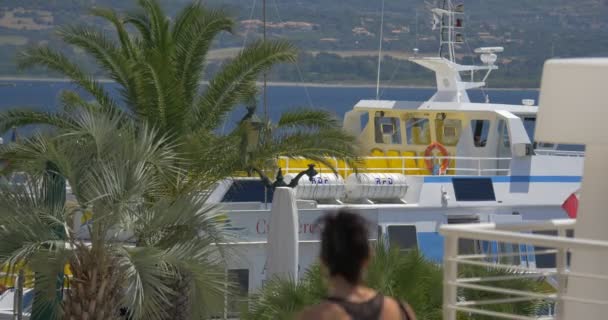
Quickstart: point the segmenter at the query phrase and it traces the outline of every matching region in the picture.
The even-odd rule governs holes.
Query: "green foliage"
[[[372,260],[366,273],[364,283],[368,286],[384,294],[409,303],[415,311],[418,319],[431,320],[438,320],[442,318],[443,272],[441,266],[427,260],[418,251],[403,252],[396,249],[388,249],[381,243],[376,246]],[[290,280],[274,278],[268,281],[258,294],[251,296],[249,310],[244,310],[244,319],[254,320],[267,319],[292,319],[294,315],[305,307],[320,302],[327,294],[327,284],[321,268],[316,265],[310,268],[297,284]],[[537,292],[551,292],[552,288],[542,279],[521,279],[495,282],[496,286],[517,290]],[[487,310],[525,315],[535,315],[545,305],[537,300],[528,302],[487,306]],[[461,277],[482,277],[516,275],[516,273],[482,268],[461,268]],[[491,293],[466,290],[461,290],[458,294],[467,300],[482,300],[495,299],[503,296]],[[488,319],[482,316],[459,314],[459,319]]]
[[[38,135],[20,142],[1,146],[0,157],[12,159],[14,170],[28,172],[26,185],[1,185],[0,197],[0,264],[6,264],[14,273],[17,266],[24,265],[36,273],[36,289],[48,304],[53,303],[57,279],[65,264],[69,264],[74,276],[70,282],[74,284],[63,304],[62,312],[67,316],[82,318],[84,312],[93,312],[90,319],[112,319],[120,306],[126,306],[132,311],[135,319],[164,319],[171,298],[182,293],[174,291],[166,284],[188,273],[195,289],[189,294],[197,303],[191,306],[194,319],[199,319],[216,309],[224,294],[222,255],[217,246],[210,245],[223,239],[224,232],[216,209],[204,204],[204,200],[197,193],[183,194],[177,199],[165,189],[166,181],[185,174],[179,163],[183,161],[175,150],[175,145],[153,129],[125,124],[121,119],[83,111],[78,117],[72,118],[73,128],[60,130],[53,136]],[[45,187],[39,181],[50,165],[55,174],[66,179],[74,197],[68,204],[48,206]],[[77,214],[87,210],[91,214],[88,226],[77,230],[73,223]],[[82,235],[83,230],[88,231],[89,239]],[[92,299],[90,292],[96,293]]]
[[[64,92],[61,98],[62,108],[56,113],[25,110],[11,110],[0,115],[0,130],[31,124],[44,124],[59,128],[69,128],[71,118],[83,110],[114,114],[121,117],[122,121],[146,122],[170,138],[191,161],[182,163],[190,169],[190,181],[204,181],[209,185],[240,170],[248,170],[252,166],[266,168],[279,156],[303,156],[325,163],[324,157],[354,158],[358,152],[353,146],[354,138],[337,129],[338,122],[327,113],[310,110],[289,112],[277,126],[266,124],[259,132],[260,139],[251,140],[251,131],[240,127],[225,136],[216,134],[229,114],[240,104],[254,101],[257,94],[256,80],[276,64],[295,61],[296,49],[286,41],[258,41],[248,45],[235,57],[222,65],[204,89],[198,83],[207,64],[206,57],[212,43],[222,32],[233,30],[234,22],[225,12],[204,7],[198,2],[185,6],[173,20],[167,18],[157,0],[138,0],[139,11],[123,14],[110,9],[94,8],[92,14],[107,21],[115,31],[114,38],[95,26],[72,26],[59,28],[58,35],[64,42],[81,50],[89,56],[103,73],[119,85],[120,99],[114,100],[106,89],[78,64],[73,62],[62,52],[48,47],[32,48],[20,54],[19,63],[21,67],[41,66],[67,77],[95,99],[93,103],[85,101],[73,92]],[[129,35],[128,29],[137,30]],[[192,185],[181,184],[184,189]]]

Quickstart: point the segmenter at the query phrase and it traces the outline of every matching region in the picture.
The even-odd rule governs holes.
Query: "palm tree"
[[[296,57],[296,49],[286,41],[257,41],[247,46],[215,74],[203,91],[199,85],[206,63],[206,58],[213,41],[222,31],[233,31],[234,21],[222,11],[205,8],[198,2],[188,5],[173,19],[167,18],[157,0],[138,0],[139,12],[122,14],[109,9],[96,8],[91,11],[93,15],[104,19],[114,27],[114,38],[97,28],[78,26],[63,27],[59,31],[59,36],[66,43],[80,49],[95,61],[100,71],[118,85],[119,100],[110,94],[107,89],[82,68],[61,53],[46,47],[32,48],[22,53],[18,59],[20,67],[41,66],[66,77],[95,99],[93,104],[72,91],[63,92],[61,101],[63,108],[58,112],[42,112],[19,108],[0,114],[0,132],[12,127],[33,124],[44,124],[62,128],[72,127],[69,114],[84,109],[123,115],[127,119],[139,122],[145,121],[176,141],[189,158],[198,160],[190,163],[190,175],[211,183],[230,175],[236,170],[246,170],[240,149],[242,130],[238,128],[224,136],[217,132],[237,105],[254,100],[258,76],[278,63],[293,62]],[[325,112],[304,110],[300,112],[291,112],[278,123],[298,130],[284,132],[273,140],[264,140],[262,152],[254,155],[267,159],[283,155],[295,155],[314,158],[325,156],[354,157],[353,138],[336,129],[336,122]]]
[[[247,170],[248,172],[255,171],[259,172],[265,169],[274,169],[277,165],[277,157],[296,158],[304,156],[312,162],[323,165],[335,171],[335,163],[328,157],[334,157],[345,160],[352,166],[357,160],[356,142],[355,138],[339,128],[338,120],[326,111],[298,109],[283,113],[276,124],[269,120],[263,121],[252,115],[256,107],[249,107],[249,111],[230,136],[235,142],[229,145],[235,149],[231,153],[239,156],[233,160],[238,162],[237,167]]]
[[[388,249],[381,243],[377,246],[364,281],[371,287],[385,294],[407,302],[414,308],[418,319],[427,320],[438,320],[442,318],[442,267],[427,260],[417,251],[412,251],[404,253],[395,248]],[[309,269],[296,285],[294,281],[287,279],[275,278],[268,281],[258,294],[251,296],[248,310],[243,310],[244,319],[254,320],[273,319],[292,319],[294,315],[306,306],[320,302],[327,295],[322,269],[317,265]],[[534,301],[525,303],[494,306],[489,308],[494,311],[511,312],[524,315],[536,315],[542,304]],[[504,282],[499,285],[507,288],[538,292],[550,290],[540,281],[519,280]],[[479,268],[471,269],[467,268],[463,273],[478,276],[504,275],[506,272]],[[471,300],[497,298],[489,294],[461,291],[460,294]],[[487,319],[483,317],[473,315],[458,315],[465,319]]]
[[[180,294],[168,285],[187,273],[192,285],[187,294],[198,303],[187,306],[192,319],[199,319],[216,308],[225,291],[221,253],[216,245],[223,233],[215,208],[204,205],[204,198],[195,193],[168,196],[164,186],[168,180],[177,181],[176,177],[186,174],[177,163],[181,162],[173,144],[150,128],[125,124],[123,119],[84,111],[70,119],[73,126],[70,130],[60,130],[52,137],[40,134],[16,144],[3,145],[0,149],[0,155],[14,160],[12,170],[28,172],[26,184],[4,184],[0,186],[0,262],[14,272],[22,265],[36,274],[36,293],[47,305],[54,305],[57,294],[57,275],[62,273],[67,263],[72,274],[60,308],[52,309],[54,317],[66,319],[119,319],[119,306],[127,307],[134,319],[166,319],[169,315],[172,300]],[[66,203],[49,205],[46,186],[41,181],[50,169],[69,183],[72,199]],[[79,228],[74,222],[86,210],[89,222]]]

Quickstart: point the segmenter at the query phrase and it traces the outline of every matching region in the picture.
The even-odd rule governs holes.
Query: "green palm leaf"
[[[257,42],[248,46],[232,61],[227,64],[210,82],[206,91],[197,104],[191,126],[201,127],[207,130],[211,130],[219,126],[227,115],[235,106],[239,102],[247,100],[251,95],[252,84],[260,74],[275,64],[282,62],[294,62],[296,55],[294,47],[287,42],[281,41]]]
[[[123,20],[114,10],[105,8],[92,8],[90,11],[91,14],[98,17],[103,18],[111,22],[115,29],[118,35],[119,40],[123,51],[123,55],[128,58],[132,58],[136,55],[134,47],[129,34],[125,27]]]
[[[282,113],[280,119],[277,124],[277,128],[310,128],[314,129],[321,128],[329,128],[334,129],[340,126],[336,118],[330,113],[322,110],[306,109],[301,109],[297,110],[292,110]]]
[[[23,51],[18,58],[19,67],[24,68],[30,67],[36,65],[43,66],[51,70],[59,73],[67,77],[85,90],[94,97],[105,110],[113,112],[117,112],[117,105],[100,83],[87,74],[78,66],[72,63],[67,57],[62,54],[45,47],[40,47]]]
[[[39,124],[50,125],[54,127],[67,129],[75,126],[73,122],[62,114],[33,110],[27,110],[29,109],[24,107],[22,108],[18,108],[0,113],[0,131],[5,132],[14,127],[20,127],[35,124]]]
[[[214,38],[222,31],[232,31],[234,23],[223,11],[207,10],[201,7],[199,3],[195,3],[183,9],[176,19],[173,26],[172,35],[175,42],[175,54],[174,61],[177,79],[180,83],[179,86],[185,95],[184,100],[184,106],[192,106],[194,97],[198,90],[200,79],[202,75],[205,59]]]

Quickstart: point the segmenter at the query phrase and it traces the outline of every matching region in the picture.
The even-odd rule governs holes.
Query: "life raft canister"
[[[425,161],[426,166],[429,171],[433,172],[434,166],[432,159],[428,158],[432,156],[432,151],[436,149],[440,152],[441,156],[446,157],[449,155],[448,150],[441,143],[437,142],[432,142],[426,149],[424,154],[426,158]],[[444,158],[441,160],[441,164],[439,172],[440,175],[446,173],[449,166],[449,159]]]

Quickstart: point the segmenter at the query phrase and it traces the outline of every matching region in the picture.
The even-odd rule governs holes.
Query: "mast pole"
[[[381,16],[380,33],[379,48],[377,69],[377,73],[376,94],[376,100],[379,100],[380,90],[380,81],[381,69],[382,53],[383,35],[384,13],[384,6],[385,2],[386,1],[382,0],[381,11]]]
[[[268,121],[269,117],[268,113],[267,96],[267,73],[268,72],[264,71],[263,76],[263,101],[264,117],[266,122]],[[266,20],[266,0],[263,0],[262,6],[263,28],[263,40],[265,43],[267,37],[266,26],[267,21]]]

